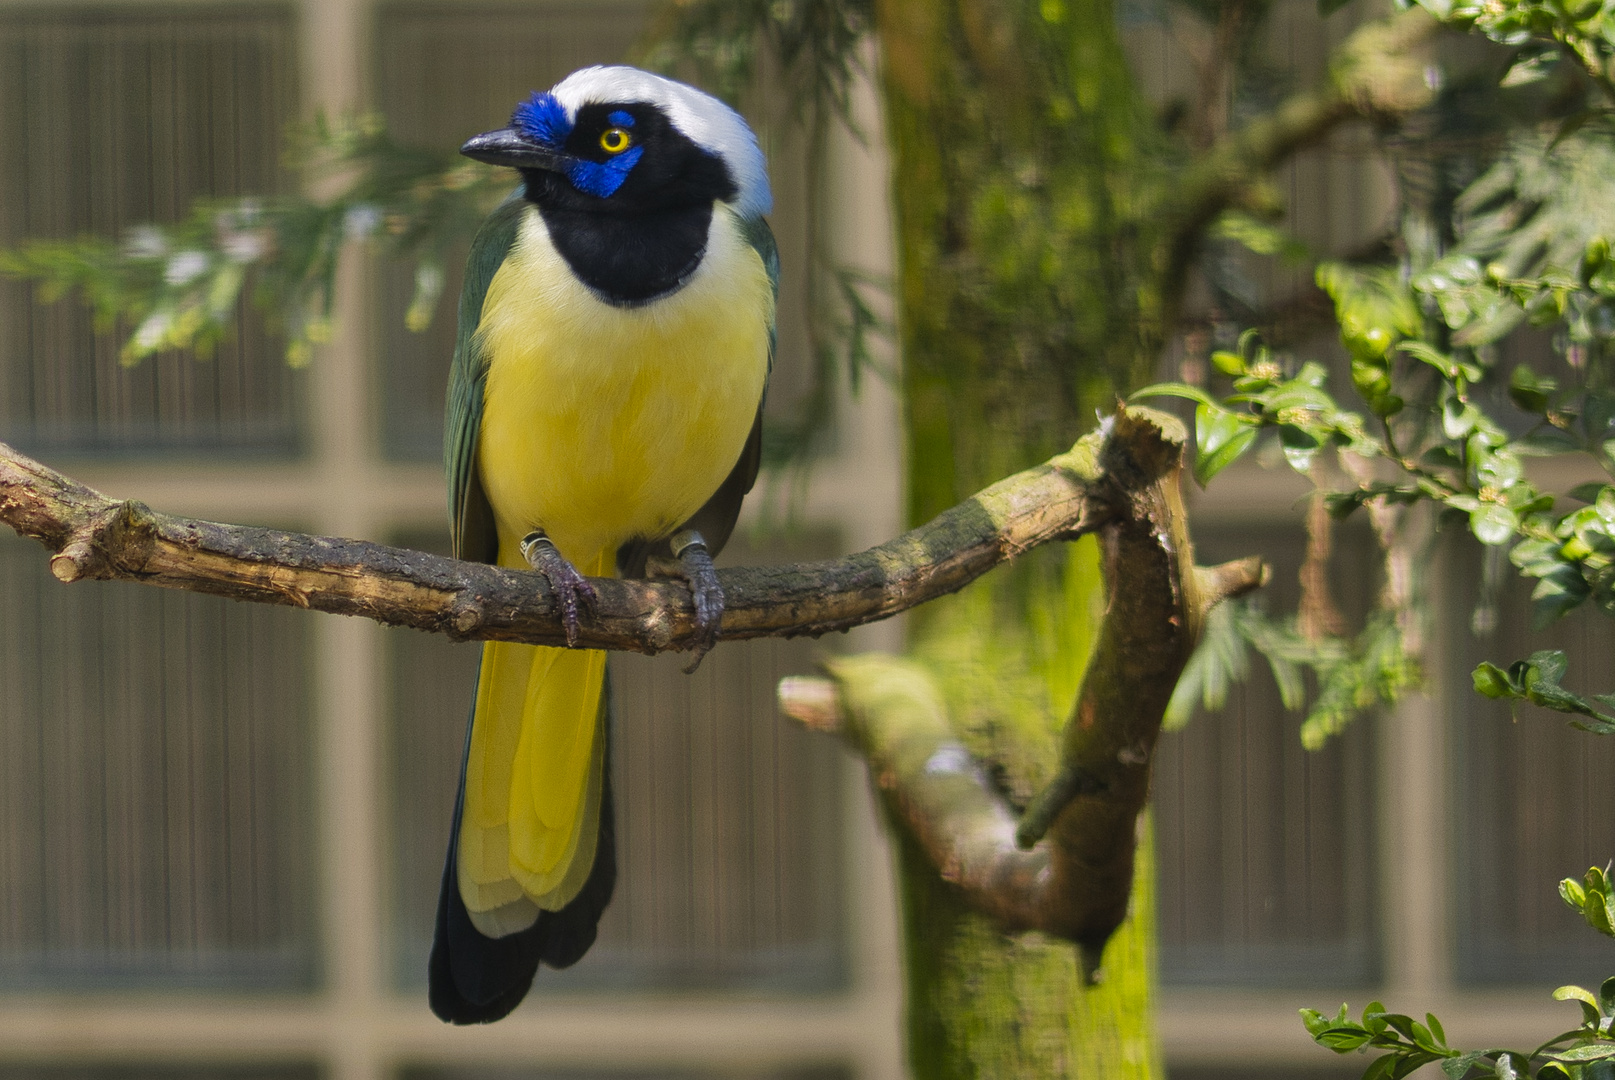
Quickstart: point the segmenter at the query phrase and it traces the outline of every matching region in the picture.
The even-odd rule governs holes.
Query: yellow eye
[[[618,154],[626,150],[631,142],[631,137],[627,131],[619,127],[613,127],[604,131],[600,137],[599,143],[602,149],[608,153]]]

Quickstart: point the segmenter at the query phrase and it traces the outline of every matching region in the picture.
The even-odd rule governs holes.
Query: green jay
[[[661,564],[690,583],[703,650],[715,641],[724,598],[711,562],[730,534],[760,465],[761,409],[773,352],[779,258],[767,223],[771,197],[764,157],[745,121],[722,102],[688,86],[629,66],[588,67],[518,104],[507,127],[470,138],[461,151],[474,159],[519,170],[522,185],[482,224],[470,252],[448,394],[445,452],[454,552],[460,558],[535,570],[548,579],[571,645],[595,596],[587,577],[640,575]],[[588,950],[615,883],[605,652],[488,641],[483,648],[429,963],[430,1004],[439,1017],[453,1023],[491,1022],[507,1015],[525,996],[540,963],[566,968]]]

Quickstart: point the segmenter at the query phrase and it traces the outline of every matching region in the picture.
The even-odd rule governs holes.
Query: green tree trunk
[[[882,0],[878,6],[899,246],[899,313],[904,354],[910,520],[923,522],[981,487],[1067,448],[1145,372],[1158,348],[1161,301],[1133,224],[1154,156],[1139,142],[1154,131],[1123,59],[1110,5],[1102,0]],[[1100,985],[1084,987],[1075,946],[1033,934],[1011,939],[971,911],[906,836],[899,841],[907,958],[909,1054],[917,1080],[951,1078],[1160,1076],[1149,1005],[1153,975],[1153,896],[1148,843],[1140,847],[1131,917],[1107,946]],[[937,676],[961,738],[986,763],[1012,803],[1022,806],[1054,774],[1058,737],[1079,686],[1101,595],[1095,547],[1086,542],[1041,549],[954,597],[912,613],[911,649]]]

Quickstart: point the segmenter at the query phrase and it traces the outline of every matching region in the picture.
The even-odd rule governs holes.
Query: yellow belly
[[[674,295],[634,309],[605,304],[577,279],[553,245],[538,210],[529,209],[512,250],[490,284],[479,329],[489,363],[478,449],[480,477],[497,519],[502,563],[516,563],[515,543],[530,531],[542,528],[569,560],[582,565],[634,538],[666,536],[702,506],[734,468],[749,434],[767,375],[773,292],[761,259],[743,239],[732,210],[716,204],[706,254],[692,278]]]
[[[732,210],[716,205],[706,253],[697,272],[675,295],[627,310],[603,303],[578,281],[552,244],[537,209],[529,210],[511,252],[489,285],[478,330],[489,363],[478,447],[479,478],[496,515],[502,565],[522,566],[517,544],[532,529],[543,529],[572,563],[586,574],[611,573],[614,550],[630,538],[666,536],[700,508],[734,468],[751,428],[766,380],[774,295],[761,259],[742,237]],[[465,776],[465,800],[459,838],[458,884],[473,922],[484,935],[501,937],[532,925],[540,910],[559,910],[574,900],[594,864],[602,784],[604,653],[489,642],[485,647]]]

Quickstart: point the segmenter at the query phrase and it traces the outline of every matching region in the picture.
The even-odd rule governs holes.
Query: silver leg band
[[[699,532],[693,529],[687,529],[674,534],[669,541],[672,553],[675,558],[681,558],[688,549],[698,546],[705,550],[707,545]]]
[[[523,557],[530,565],[533,561],[533,549],[541,544],[547,546],[558,554],[558,550],[550,539],[540,530],[536,530],[526,535],[519,543],[519,549]]]

